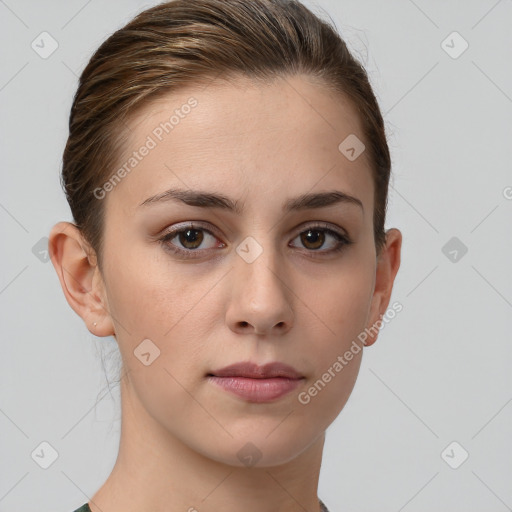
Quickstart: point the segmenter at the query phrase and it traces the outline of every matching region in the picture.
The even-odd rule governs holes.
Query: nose
[[[292,325],[294,315],[291,301],[294,296],[288,284],[283,269],[279,264],[272,250],[266,249],[250,264],[237,254],[235,258],[234,268],[231,273],[232,285],[230,296],[230,302],[226,314],[226,319],[231,330],[238,333],[247,333],[261,335],[282,335],[289,331]]]

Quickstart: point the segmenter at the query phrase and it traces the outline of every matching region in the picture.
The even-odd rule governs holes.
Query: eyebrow
[[[217,208],[232,212],[241,215],[243,212],[243,204],[228,197],[222,194],[191,190],[175,189],[170,189],[166,191],[148,198],[142,202],[140,206],[147,206],[152,204],[175,200],[180,201],[188,205],[203,208]],[[362,202],[357,198],[338,190],[331,191],[318,193],[307,193],[288,200],[284,203],[282,209],[283,213],[302,210],[327,207],[338,203],[358,205],[364,213],[364,208]]]

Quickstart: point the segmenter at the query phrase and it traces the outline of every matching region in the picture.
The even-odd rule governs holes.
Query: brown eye
[[[299,245],[293,245],[300,248],[300,246],[306,249],[312,256],[315,252],[319,255],[326,255],[332,253],[336,253],[352,243],[348,236],[341,233],[322,224],[323,225],[314,225],[305,230],[301,231],[295,240],[299,240]]]
[[[205,236],[202,234],[202,230],[194,229],[187,229],[182,231],[178,233],[178,238],[183,247],[187,249],[197,249],[201,244]]]
[[[318,230],[310,229],[301,233],[301,241],[304,245],[307,248],[315,250],[321,248],[325,241],[325,234]]]
[[[225,247],[225,244],[218,239],[210,230],[194,224],[179,227],[177,226],[172,229],[160,239],[165,249],[180,257],[186,258],[201,257],[212,249],[217,249]]]

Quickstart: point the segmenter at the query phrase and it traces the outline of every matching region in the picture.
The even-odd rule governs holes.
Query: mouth
[[[211,372],[207,376],[224,377],[242,377],[254,379],[264,379],[277,378],[298,379],[303,378],[303,375],[291,366],[284,363],[276,362],[269,363],[262,366],[251,362],[239,362]]]
[[[249,362],[240,362],[207,374],[208,381],[228,392],[250,402],[260,403],[273,401],[286,395],[298,387],[305,377],[292,367],[283,363],[275,362],[262,366]]]

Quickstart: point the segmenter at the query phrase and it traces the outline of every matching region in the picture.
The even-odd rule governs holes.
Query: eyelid
[[[297,228],[296,229],[298,234],[306,230],[311,229],[321,228],[334,233],[339,236],[350,240],[351,238],[348,232],[343,228],[333,223],[328,222],[324,221],[306,221]]]
[[[208,233],[217,239],[221,239],[216,229],[210,224],[206,222],[206,226],[202,224],[203,221],[186,221],[182,223],[174,224],[171,228],[167,229],[159,236],[159,240],[165,240],[169,241],[180,233],[187,230],[193,230],[204,231]],[[193,252],[198,252],[204,249],[200,249]],[[192,252],[190,249],[186,252]],[[223,241],[222,244],[226,245]]]
[[[169,229],[167,229],[159,236],[164,237],[171,234],[176,234],[185,229],[198,229],[206,231],[220,239],[221,237],[216,227],[206,221],[185,221],[174,225]],[[294,229],[289,233],[294,233],[299,234],[308,229],[321,228],[332,232],[349,240],[351,238],[348,232],[338,225],[324,221],[306,221]]]
[[[175,224],[165,229],[157,238],[165,237],[172,234],[176,234],[187,229],[193,229],[202,230],[210,233],[218,238],[220,237],[219,231],[211,224],[206,221],[197,221],[186,221]]]

